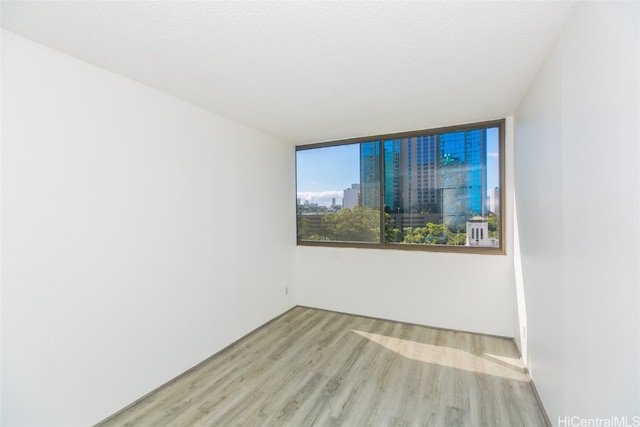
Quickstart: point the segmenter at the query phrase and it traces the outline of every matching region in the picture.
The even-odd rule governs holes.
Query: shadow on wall
[[[517,204],[515,194],[514,196],[513,214],[514,222],[513,228],[514,236],[514,280],[516,300],[516,304],[518,327],[518,335],[516,340],[519,346],[525,366],[528,366],[527,326],[527,318],[524,287],[524,281],[519,234],[519,228]]]

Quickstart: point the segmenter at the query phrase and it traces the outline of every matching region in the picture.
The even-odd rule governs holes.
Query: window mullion
[[[384,144],[384,140],[380,139],[382,140],[378,141],[379,147],[380,158],[379,162],[380,174],[379,172],[380,180],[380,198],[379,202],[380,214],[380,244],[383,245],[385,244],[385,212],[384,208],[385,198],[385,184],[384,186],[385,178],[385,159]]]

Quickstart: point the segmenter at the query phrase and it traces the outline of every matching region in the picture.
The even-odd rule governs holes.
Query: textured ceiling
[[[575,2],[546,1],[500,2],[485,1],[363,2],[333,2],[96,1],[22,1],[2,0],[2,24],[3,28],[178,97],[291,142],[304,143],[448,125],[499,118],[513,113],[572,9]]]

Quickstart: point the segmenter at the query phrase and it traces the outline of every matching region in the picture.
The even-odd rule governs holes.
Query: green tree
[[[448,229],[444,224],[432,223],[428,223],[423,227],[417,227],[413,229],[410,227],[404,227],[404,238],[403,243],[434,245],[466,245],[466,233],[455,233]]]
[[[488,227],[489,231],[497,231],[499,226],[498,224],[497,215],[490,213],[487,218]]]
[[[297,233],[298,239],[309,239],[309,235],[310,221],[306,218],[298,216],[297,220]]]
[[[500,224],[498,215],[492,212],[488,214],[487,219],[489,235],[491,237],[499,238],[499,228]]]
[[[380,219],[378,211],[367,207],[356,206],[352,209],[346,208],[335,213],[331,213],[324,216],[322,220],[324,226],[329,240],[341,241],[364,242],[375,242],[379,241],[380,231]]]
[[[410,227],[404,227],[403,232],[404,230],[404,236],[403,243],[418,244],[425,244],[426,227],[416,227],[414,230]]]
[[[385,212],[385,243],[389,243],[398,242],[400,237],[400,230],[396,226],[395,221],[390,214]]]
[[[451,233],[447,241],[447,245],[455,245],[462,246],[466,245],[466,233]]]
[[[426,224],[425,243],[428,244],[446,244],[451,234],[452,234],[444,224],[428,223]]]

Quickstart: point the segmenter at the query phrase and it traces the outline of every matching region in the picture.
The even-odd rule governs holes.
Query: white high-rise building
[[[498,213],[500,208],[500,191],[498,187],[489,190],[488,199],[488,208],[489,212],[496,213]]]
[[[359,205],[360,184],[352,184],[350,188],[345,189],[343,192],[343,208],[352,208]]]

